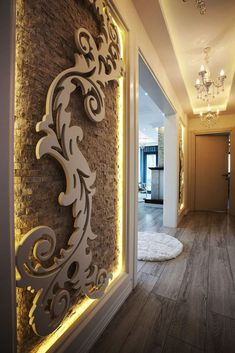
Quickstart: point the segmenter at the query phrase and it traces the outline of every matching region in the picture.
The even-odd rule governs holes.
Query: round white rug
[[[153,261],[162,261],[171,259],[177,257],[181,253],[183,249],[183,245],[180,241],[173,237],[164,233],[148,232],[138,232],[138,260]]]

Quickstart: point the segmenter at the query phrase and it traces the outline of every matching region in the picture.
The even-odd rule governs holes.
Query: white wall
[[[177,112],[178,115],[182,117],[183,121],[186,123],[187,118],[175,93],[165,70],[159,58],[157,53],[152,44],[151,40],[150,40],[138,14],[131,0],[115,0],[113,1],[127,26],[130,34],[130,39],[132,43],[130,50],[132,51],[133,58],[131,64],[135,64],[129,68],[137,72],[138,68],[136,60],[138,49],[140,50],[148,64],[152,72],[156,78],[163,90],[166,94],[169,100]],[[134,79],[133,75],[130,79]]]
[[[172,115],[165,118],[164,143],[164,173],[165,177],[164,182],[164,200],[163,221],[164,225],[168,227],[176,227],[178,222],[178,202],[179,180],[179,152],[178,129],[179,125],[178,123],[178,119],[176,115]]]
[[[226,115],[220,114],[217,123],[212,127],[215,129],[226,128],[230,128],[235,126],[235,115]],[[212,129],[208,129],[203,124],[200,120],[200,117],[196,117],[188,120],[188,130],[191,131],[203,131],[207,129],[208,130],[209,131]]]
[[[169,209],[165,211],[164,224],[167,225],[176,226],[180,218],[175,211],[178,207],[178,166],[177,168],[179,148],[178,133],[177,131],[179,118],[184,122],[187,137],[187,117],[182,108],[165,70],[150,40],[138,14],[133,4],[130,0],[118,0],[114,1],[115,5],[122,17],[128,29],[130,46],[129,48],[130,54],[129,69],[130,67],[130,87],[134,89],[130,93],[130,104],[135,107],[133,111],[134,116],[130,116],[131,125],[134,129],[129,137],[133,148],[136,148],[138,129],[138,113],[137,109],[138,93],[138,55],[140,51],[160,86],[166,94],[168,99],[176,111],[175,131],[171,130],[169,134],[174,135],[174,145],[172,139],[168,138],[165,142],[170,145],[169,147],[175,154],[167,153],[168,162],[165,158],[165,163],[169,162],[172,166],[169,170],[172,176],[167,176],[168,168],[164,173],[166,179],[164,180],[166,194],[164,198],[168,197],[164,207]],[[133,166],[137,172],[137,153],[132,155],[135,151],[131,150]],[[187,173],[188,169],[186,165],[185,170],[185,177],[186,181],[185,188],[185,193],[187,193]],[[170,197],[168,190],[168,182],[170,182],[170,186],[172,193],[174,188],[174,196]],[[186,144],[185,153],[185,162],[187,165],[187,146]],[[185,209],[187,209],[187,197],[185,197]],[[133,204],[133,209],[136,209],[135,203],[136,201],[136,197]],[[176,168],[172,174],[173,165]],[[137,223],[137,215],[135,214],[136,225]],[[134,183],[136,179],[132,179],[132,183]],[[173,173],[176,178],[172,177]],[[167,128],[169,124],[166,122]],[[134,233],[137,233],[136,228]],[[135,191],[137,194],[137,187]]]

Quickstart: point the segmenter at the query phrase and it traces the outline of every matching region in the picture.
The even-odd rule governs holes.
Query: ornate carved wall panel
[[[102,297],[118,264],[119,249],[118,244],[119,228],[118,221],[120,161],[118,159],[120,152],[118,105],[118,83],[125,70],[121,56],[120,34],[110,14],[105,0],[88,0],[84,1],[66,0],[42,0],[35,2],[28,0],[17,0],[17,47],[16,70],[15,163],[15,203],[17,286],[24,288],[18,290],[18,352],[28,352],[43,339],[38,336],[46,336],[59,327],[67,314],[71,312],[74,305],[82,302],[85,296],[93,299]],[[73,53],[75,53],[75,63],[73,63]],[[75,41],[72,35],[75,30]]]

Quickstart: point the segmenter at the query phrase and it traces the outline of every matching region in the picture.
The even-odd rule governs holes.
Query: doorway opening
[[[166,188],[167,172],[169,174],[169,168],[165,168],[166,157],[165,152],[165,144],[166,139],[165,132],[169,135],[168,128],[170,131],[172,124],[169,122],[172,117],[176,122],[176,117],[175,112],[148,66],[142,57],[139,55],[139,97],[138,112],[139,122],[138,159],[138,233],[149,232],[153,232],[160,233],[164,227],[164,214],[168,211],[172,209],[166,199]],[[177,126],[173,128],[175,136],[177,136]],[[177,185],[178,181],[176,177],[172,184]],[[178,202],[175,199],[176,207]],[[175,175],[177,176],[177,170]]]
[[[155,79],[143,59],[139,56],[139,99],[138,106],[139,128],[139,142],[138,153],[139,157],[138,174],[138,232],[150,231],[158,228],[162,226],[164,201],[163,189],[164,159],[164,113],[159,107],[159,103],[158,99],[159,93],[159,87]]]
[[[138,191],[138,199],[139,203],[147,203],[150,205],[159,205],[159,208],[163,209],[163,182],[164,160],[164,115],[153,100],[148,92],[146,92],[140,84],[139,89],[139,148],[138,152],[139,156],[139,165],[138,182],[139,186]]]

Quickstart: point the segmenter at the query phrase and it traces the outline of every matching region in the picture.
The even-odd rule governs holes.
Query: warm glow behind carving
[[[181,146],[184,158],[185,161],[185,128],[181,121],[180,123],[181,135]],[[179,211],[182,211],[184,208],[185,200],[185,173],[184,171],[185,165],[183,165],[182,181],[183,185],[183,194],[182,201],[179,206]]]
[[[116,270],[114,274],[114,278],[118,276],[122,272],[123,262],[123,205],[124,190],[123,179],[124,168],[123,164],[124,162],[123,145],[124,141],[123,136],[123,106],[124,86],[124,82],[123,78],[119,78],[119,90],[118,95],[119,95],[118,118],[118,132],[119,148],[118,163],[119,167],[118,178],[119,182],[118,187],[118,216],[117,220],[118,222],[117,226],[118,238],[118,265]]]
[[[123,230],[124,225],[123,218],[124,207],[123,209],[124,201],[124,155],[123,151],[124,141],[124,80],[123,76],[119,78],[118,97],[118,131],[119,153],[118,158],[119,172],[118,178],[119,182],[118,187],[118,196],[119,194],[118,203],[118,216],[117,220],[118,224],[117,225],[118,237],[117,241],[118,251],[118,265],[114,273],[113,272],[114,279],[119,276],[123,269]],[[122,59],[125,60],[124,46],[125,40],[125,34],[116,21],[113,19],[114,23],[118,29],[119,33],[120,43],[120,53]]]

